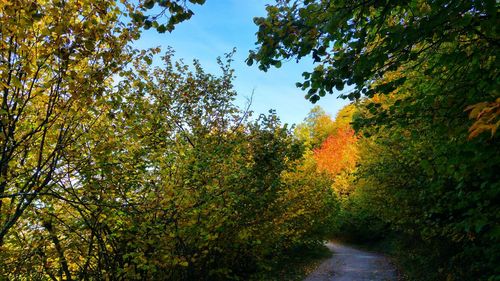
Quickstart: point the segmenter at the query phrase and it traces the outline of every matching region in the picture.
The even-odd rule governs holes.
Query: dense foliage
[[[281,60],[309,56],[318,64],[313,71],[304,73],[305,81],[297,85],[308,92],[307,98],[314,102],[335,89],[342,91],[347,84],[349,92],[341,95],[358,101],[352,123],[360,138],[357,142],[359,156],[355,169],[334,181],[347,183],[352,192],[342,200],[342,206],[335,223],[335,234],[363,240],[390,236],[395,239],[400,248],[402,262],[407,264],[412,278],[418,280],[497,280],[500,276],[498,269],[500,262],[500,188],[499,184],[500,159],[497,135],[499,120],[499,70],[498,1],[490,0],[468,1],[296,1],[286,0],[267,7],[267,17],[254,19],[259,28],[257,35],[259,48],[249,54],[248,63],[258,62],[262,70],[281,65]]]
[[[206,74],[198,61],[191,66],[174,61],[172,49],[165,53],[162,66],[152,66],[153,59],[161,50],[134,50],[129,44],[140,36],[141,28],[155,27],[161,34],[192,14],[187,3],[201,4],[205,1],[147,1],[138,3],[99,1],[0,1],[0,87],[1,91],[0,172],[0,280],[208,280],[247,279],[254,273],[269,269],[285,251],[319,243],[328,231],[328,224],[337,206],[330,180],[316,176],[316,171],[302,164],[304,146],[273,113],[249,120],[250,112],[239,109],[232,103],[236,94],[232,88],[233,71],[230,67],[231,56],[220,62],[221,75]],[[166,23],[161,24],[163,14],[167,16]]]
[[[361,105],[358,122],[361,132],[368,136],[357,176],[363,181],[360,191],[368,197],[366,204],[377,217],[390,224],[393,230],[420,244],[418,248],[428,249],[413,261],[422,265],[431,276],[438,280],[445,278],[460,280],[480,279],[486,280],[498,274],[500,228],[499,221],[499,201],[500,191],[498,171],[500,167],[498,142],[486,134],[468,140],[468,119],[461,107],[465,103],[463,99],[443,95],[443,87],[432,87],[416,77],[412,77],[413,86],[409,81],[399,88],[398,94],[378,97]],[[421,280],[429,280],[430,276],[422,275]],[[399,107],[390,106],[399,101]]]
[[[0,86],[2,90],[1,123],[0,197],[0,244],[25,211],[40,194],[47,193],[51,182],[58,178],[59,163],[65,159],[65,151],[81,134],[82,126],[91,127],[101,116],[102,104],[111,94],[108,89],[112,79],[130,60],[133,55],[128,43],[140,36],[139,23],[127,19],[135,13],[149,10],[142,3],[137,6],[125,1],[120,5],[114,1],[1,1],[0,6],[0,71]],[[163,10],[161,14],[171,15],[170,19],[190,11],[183,9]],[[162,1],[168,7],[186,7],[185,1]],[[4,204],[5,197],[9,202]]]
[[[347,85],[355,85],[354,90],[347,95],[351,98],[359,98],[362,93],[371,96],[376,93],[382,92],[386,93],[405,79],[396,80],[390,85],[374,87],[372,83],[389,71],[393,71],[410,62],[414,62],[418,65],[425,64],[428,70],[443,64],[455,66],[448,73],[460,78],[460,73],[452,73],[461,70],[465,66],[481,67],[484,71],[488,70],[494,76],[482,79],[494,78],[497,71],[494,66],[498,49],[498,3],[494,0],[470,1],[466,0],[456,1],[439,0],[427,1],[345,1],[283,0],[267,7],[267,17],[254,18],[259,28],[257,35],[259,49],[251,52],[247,61],[250,65],[257,60],[260,69],[266,70],[271,66],[280,67],[282,59],[312,57],[318,64],[313,71],[304,73],[305,82],[298,85],[304,90],[308,89],[307,98],[314,102],[318,100],[328,92],[332,93],[334,89],[341,90]],[[485,94],[490,95],[498,88],[498,82],[493,79],[494,83],[485,85]],[[433,61],[428,60],[428,56],[436,56]],[[488,57],[490,61],[487,66],[481,63],[488,61]]]
[[[257,280],[297,249],[317,245],[330,234],[363,242],[390,238],[411,280],[500,280],[500,155],[497,132],[500,125],[498,0],[455,0],[361,1],[283,0],[268,6],[266,18],[256,18],[258,49],[250,53],[247,63],[257,62],[261,70],[280,66],[283,59],[311,57],[317,65],[297,86],[308,91],[306,97],[314,103],[328,92],[350,90],[340,96],[356,100],[332,118],[317,106],[293,131],[273,113],[252,118],[252,112],[234,106],[232,55],[219,60],[220,74],[207,74],[196,60],[191,66],[173,60],[174,50],[164,52],[162,65],[152,65],[160,49],[138,50],[131,47],[143,30],[153,28],[162,34],[193,15],[190,7],[206,2],[202,0],[89,1],[60,1],[0,0],[0,280]]]

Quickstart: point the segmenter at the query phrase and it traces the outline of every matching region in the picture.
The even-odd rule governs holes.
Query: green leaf
[[[167,27],[163,24],[162,24],[157,27],[157,31],[160,33],[165,33],[167,31]]]
[[[153,0],[148,0],[144,2],[144,7],[147,9],[152,9],[154,7],[155,3],[155,1]]]

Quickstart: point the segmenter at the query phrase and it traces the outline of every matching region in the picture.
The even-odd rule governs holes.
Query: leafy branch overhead
[[[194,14],[188,4],[203,5],[206,0],[146,0],[141,2],[137,7],[131,9],[132,5],[129,6],[130,16],[135,24],[137,24],[147,30],[151,28],[156,29],[159,33],[172,32],[177,24],[190,19]],[[162,16],[168,16],[167,21],[162,23]]]
[[[498,9],[496,0],[472,1],[461,0],[445,1],[339,1],[283,0],[267,7],[267,16],[255,18],[254,22],[259,28],[257,35],[258,48],[249,54],[247,62],[251,66],[255,61],[264,72],[272,66],[279,67],[282,60],[310,57],[318,65],[311,71],[303,73],[304,81],[296,85],[307,91],[306,98],[315,103],[325,94],[346,89],[349,93],[341,93],[342,98],[358,99],[363,95],[371,97],[375,93],[389,93],[405,80],[404,74],[400,79],[376,86],[372,84],[389,71],[419,67],[424,71],[431,73],[441,65],[450,65],[447,71],[451,76],[460,77],[456,70],[461,68],[462,63],[456,64],[457,60],[465,61],[478,60],[482,62],[488,57],[498,57],[499,38],[497,29],[498,23]],[[428,56],[437,56],[436,60],[428,62]],[[456,47],[450,48],[450,44]]]

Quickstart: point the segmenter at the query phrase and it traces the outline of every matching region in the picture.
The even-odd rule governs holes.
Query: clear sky
[[[234,82],[235,88],[238,93],[237,104],[243,106],[254,90],[253,102],[251,108],[256,114],[265,113],[274,108],[281,120],[285,123],[300,123],[314,105],[304,98],[305,92],[295,86],[296,82],[302,81],[301,72],[310,71],[313,66],[311,61],[305,61],[298,63],[292,61],[284,63],[280,69],[271,69],[267,72],[260,71],[256,65],[249,67],[245,62],[249,50],[255,49],[257,27],[253,22],[253,17],[265,15],[265,5],[274,2],[269,0],[207,0],[203,6],[196,6],[193,10],[195,14],[191,19],[178,25],[172,33],[159,34],[152,30],[143,33],[141,38],[135,45],[140,48],[144,48],[160,46],[164,49],[168,46],[172,46],[176,53],[177,58],[183,58],[186,63],[198,58],[206,72],[218,73],[219,69],[216,62],[217,57],[229,52],[236,46],[237,51],[232,65],[235,70],[236,78]],[[337,98],[338,92],[323,98],[317,103],[327,112],[334,116],[339,109],[349,102]]]

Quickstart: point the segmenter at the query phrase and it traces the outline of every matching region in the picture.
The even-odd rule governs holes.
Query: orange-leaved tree
[[[314,150],[314,157],[317,163],[317,166],[320,171],[324,171],[330,173],[333,177],[344,171],[348,171],[355,168],[357,157],[357,150],[355,145],[357,140],[354,130],[350,126],[346,126],[337,130],[336,134],[330,135],[322,144],[320,148]]]

